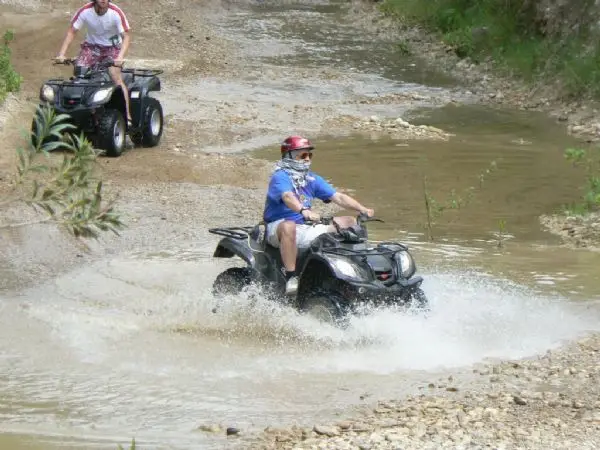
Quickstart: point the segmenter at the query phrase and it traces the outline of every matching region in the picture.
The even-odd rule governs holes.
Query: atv
[[[247,266],[229,268],[217,276],[213,284],[213,294],[217,297],[238,294],[251,284],[257,284],[288,304],[322,321],[343,326],[351,314],[360,314],[370,309],[364,306],[398,306],[428,309],[428,301],[421,287],[423,280],[422,276],[415,276],[416,266],[413,258],[405,245],[395,242],[369,243],[366,222],[383,220],[358,215],[355,227],[340,229],[332,217],[322,218],[318,223],[335,225],[336,231],[323,234],[316,238],[308,248],[298,248],[297,265],[299,272],[299,283],[297,295],[285,297],[286,280],[283,274],[280,250],[267,243],[265,223],[250,227],[210,228],[209,233],[224,236],[218,243],[213,256],[217,258],[230,258],[236,256],[244,260]]]
[[[67,80],[60,78],[47,80],[40,89],[40,100],[42,105],[50,104],[57,114],[67,114],[78,131],[82,132],[89,138],[96,148],[104,150],[108,156],[119,157],[125,148],[126,135],[129,135],[134,144],[150,147],[158,145],[163,131],[163,112],[160,102],[148,94],[153,91],[160,91],[161,83],[158,77],[163,70],[126,68],[122,69],[122,76],[129,92],[132,123],[128,124],[123,90],[111,80],[108,68],[114,65],[113,61],[107,61],[90,67],[76,66],[76,59],[65,59],[64,62],[55,62],[55,64],[74,65],[74,75]],[[35,136],[37,122],[34,117],[32,124],[32,131]]]

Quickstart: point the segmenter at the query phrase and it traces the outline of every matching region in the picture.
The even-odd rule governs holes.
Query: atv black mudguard
[[[218,245],[214,252],[213,256],[219,258],[229,258],[237,256],[244,260],[250,267],[254,268],[256,264],[255,258],[253,252],[249,249],[246,241],[242,241],[238,239],[224,238],[220,240]]]
[[[159,77],[137,77],[133,83],[129,86],[130,104],[130,111],[132,116],[133,122],[137,128],[141,128],[143,125],[142,121],[144,120],[144,109],[145,109],[148,97],[148,93],[152,91],[160,91],[161,87],[161,83]]]

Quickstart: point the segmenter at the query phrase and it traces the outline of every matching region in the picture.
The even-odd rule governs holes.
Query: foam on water
[[[347,372],[371,372],[380,374],[411,370],[428,370],[469,365],[490,358],[521,358],[543,352],[597,327],[595,317],[586,309],[561,297],[544,295],[525,287],[481,273],[426,273],[423,287],[431,302],[431,311],[427,313],[408,313],[388,308],[375,310],[364,316],[354,317],[345,331],[319,322],[252,290],[238,296],[221,298],[217,315],[210,312],[217,302],[210,292],[210,286],[217,272],[223,268],[200,261],[116,260],[70,274],[43,288],[31,293],[35,300],[30,313],[51,324],[56,334],[86,361],[101,361],[108,354],[119,350],[113,344],[119,341],[122,349],[129,336],[155,334],[180,335],[209,345],[226,346],[231,354],[267,356],[259,368],[247,367],[241,376],[264,370],[264,363],[271,357],[271,373],[290,370],[300,373]]]

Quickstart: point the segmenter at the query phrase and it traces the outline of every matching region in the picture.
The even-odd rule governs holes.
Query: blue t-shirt
[[[334,188],[320,176],[310,172],[307,175],[307,184],[297,192],[289,175],[283,170],[278,170],[272,176],[268,188],[263,218],[267,223],[282,219],[291,220],[300,224],[304,223],[304,218],[301,214],[292,210],[283,202],[282,197],[285,192],[293,192],[306,209],[311,207],[313,198],[317,198],[323,201],[327,201],[337,192]]]

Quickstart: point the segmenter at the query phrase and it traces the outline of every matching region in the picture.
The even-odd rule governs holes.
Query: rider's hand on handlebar
[[[370,218],[374,216],[375,213],[373,209],[372,209],[367,208],[361,211],[360,212],[360,213],[365,215]]]
[[[122,68],[124,64],[124,60],[122,59],[116,59],[113,61],[113,65],[116,67],[118,67]]]
[[[321,219],[319,214],[314,212],[309,209],[306,209],[302,211],[302,215],[304,219],[308,221],[317,222]]]
[[[55,63],[58,64],[62,64],[64,63],[66,59],[64,55],[57,55],[54,59]]]

